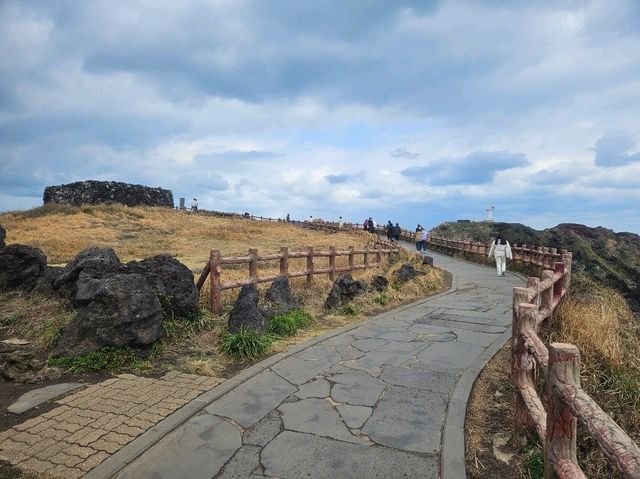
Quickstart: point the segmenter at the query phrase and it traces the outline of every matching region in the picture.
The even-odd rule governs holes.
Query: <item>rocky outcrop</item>
[[[259,293],[255,285],[251,284],[244,284],[241,289],[239,295],[233,308],[229,315],[228,324],[229,331],[233,334],[237,333],[241,330],[245,330],[260,333],[265,332],[267,325],[267,321],[265,317],[258,308]]]
[[[325,304],[325,307],[330,309],[337,308],[351,301],[358,295],[365,293],[367,290],[368,286],[366,282],[362,280],[354,280],[350,274],[345,274],[336,280],[332,286]]]
[[[54,352],[54,356],[68,356],[72,357],[96,351],[102,347],[109,346],[121,347],[128,346],[144,350],[152,343],[161,337],[163,316],[160,302],[144,276],[137,274],[117,274],[104,278],[94,278],[81,271],[77,281],[75,302],[81,307],[65,331]]]
[[[260,306],[260,310],[265,317],[269,320],[279,314],[285,314],[294,309],[299,309],[301,305],[294,296],[291,290],[287,275],[282,275],[272,282],[265,294],[265,302]]]
[[[6,246],[5,242],[6,236],[6,230],[0,224],[0,249],[2,249]]]
[[[44,203],[62,203],[75,205],[88,204],[97,204],[109,202],[120,203],[129,206],[137,206],[141,205],[174,208],[173,193],[169,190],[158,188],[152,188],[141,185],[107,181],[90,181],[77,182],[63,185],[45,187],[43,198]]]
[[[150,285],[158,297],[166,314],[177,316],[185,316],[195,313],[199,306],[199,292],[194,282],[193,273],[182,263],[168,255],[159,255],[142,261],[128,263],[127,267],[144,275]]]
[[[375,275],[372,279],[370,283],[369,290],[376,292],[383,292],[389,287],[389,282],[386,277],[379,275]]]
[[[416,270],[414,266],[408,263],[405,263],[397,270],[394,273],[395,280],[399,283],[404,283],[414,279],[419,276],[425,275],[423,271]]]
[[[31,291],[34,287],[39,278],[45,275],[47,258],[40,249],[17,244],[12,244],[0,250],[0,290],[13,289],[20,289],[26,291]]]
[[[76,284],[80,274],[84,272],[87,275],[94,278],[103,278],[120,272],[124,272],[125,267],[121,264],[120,260],[112,248],[106,248],[90,247],[81,252],[69,263],[65,266],[59,276],[55,279],[54,286],[62,295],[72,300],[75,299],[77,289]]]

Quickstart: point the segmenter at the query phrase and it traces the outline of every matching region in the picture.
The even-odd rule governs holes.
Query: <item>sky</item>
[[[412,229],[418,222],[428,227],[458,219],[482,220],[492,205],[496,221],[518,222],[540,229],[568,222],[640,233],[640,2],[636,0],[543,0],[393,1],[363,0],[287,1],[219,0],[203,1],[143,0],[66,1],[62,0],[0,1],[0,211],[40,207],[44,187],[89,179],[121,181],[171,189],[175,199],[197,197],[201,208],[277,217],[361,220],[372,215],[380,223],[390,220]]]

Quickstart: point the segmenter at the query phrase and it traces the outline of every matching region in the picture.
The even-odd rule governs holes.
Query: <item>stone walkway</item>
[[[523,285],[515,275],[499,278],[488,268],[430,253],[438,265],[454,274],[455,291],[377,316],[341,332],[294,349],[293,354],[269,358],[237,378],[215,388],[183,408],[182,419],[168,418],[88,474],[87,478],[231,478],[354,478],[439,477],[445,418],[454,415],[458,425],[445,441],[460,443],[468,388],[490,354],[504,343],[511,320],[512,287]],[[464,476],[463,457],[458,457],[458,475]]]

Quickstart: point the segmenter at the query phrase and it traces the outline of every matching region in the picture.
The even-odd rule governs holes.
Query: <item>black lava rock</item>
[[[33,247],[16,244],[12,244],[0,250],[0,290],[13,289],[20,289],[26,291],[31,291],[34,287],[39,278],[45,275],[47,258],[41,250]]]
[[[242,285],[239,295],[233,308],[229,316],[228,323],[229,331],[233,334],[237,333],[242,329],[258,333],[263,333],[267,327],[267,321],[265,317],[258,308],[259,293],[255,285],[251,284]]]
[[[366,282],[362,280],[354,280],[350,274],[345,274],[337,279],[332,286],[325,304],[326,308],[337,308],[350,301],[358,295],[367,291],[368,286]]]
[[[419,276],[425,275],[423,271],[416,270],[414,266],[408,263],[404,263],[399,269],[394,272],[394,275],[398,283],[404,283],[409,281]]]
[[[169,190],[158,188],[151,188],[140,185],[117,182],[88,180],[86,181],[54,186],[45,187],[43,198],[44,203],[62,203],[75,205],[88,204],[97,204],[111,202],[132,206],[142,205],[174,208],[173,193]]]

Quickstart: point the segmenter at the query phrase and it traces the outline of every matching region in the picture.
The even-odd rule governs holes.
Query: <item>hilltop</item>
[[[484,242],[490,242],[497,234],[501,234],[512,243],[532,245],[540,245],[567,249],[573,252],[573,273],[583,273],[597,282],[613,287],[622,293],[636,312],[640,311],[640,235],[627,232],[617,233],[609,229],[601,227],[594,228],[579,224],[565,223],[540,231],[518,223],[495,223],[474,222],[470,223],[443,223],[432,230],[433,235]]]

